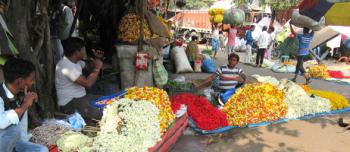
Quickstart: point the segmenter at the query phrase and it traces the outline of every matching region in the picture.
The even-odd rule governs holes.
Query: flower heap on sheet
[[[334,110],[338,110],[343,109],[350,106],[349,105],[348,100],[342,95],[332,92],[329,91],[315,90],[312,89],[307,92],[307,93],[315,95],[330,100],[331,104],[331,109]]]
[[[311,114],[314,114],[323,112],[327,112],[331,111],[331,104],[329,100],[327,99],[316,96],[310,97],[304,90],[304,89],[295,83],[286,79],[281,79],[278,88],[281,89],[285,94],[285,100],[284,100],[286,104],[288,109],[287,111],[286,118],[296,118]]]
[[[126,99],[125,98],[118,100],[120,101],[111,104],[107,107],[104,113],[102,120],[117,120],[114,122],[119,124],[117,125],[113,125],[112,126],[111,129],[102,131],[95,137],[93,143],[89,146],[85,147],[79,150],[83,152],[104,151],[129,151],[146,152],[151,147],[155,145],[161,139],[159,121],[157,118],[159,111],[157,107],[149,102],[143,100],[135,102],[134,100]],[[111,125],[107,123],[101,123],[101,128],[107,128]],[[119,116],[119,119],[114,118]]]
[[[327,112],[331,111],[331,104],[329,100],[318,96],[309,97],[311,96],[304,91],[311,89],[307,86],[302,86],[302,87],[293,82],[286,79],[283,79],[279,81],[275,78],[270,76],[263,76],[255,75],[252,77],[255,77],[259,82],[268,83],[277,86],[280,90],[284,92],[285,96],[284,97],[284,101],[287,106],[287,109],[286,118],[296,118],[311,114],[314,114],[323,112]]]
[[[226,114],[219,110],[210,103],[205,97],[193,95],[194,94],[185,93],[181,93],[183,94],[179,94],[172,97],[172,106],[174,111],[176,111],[181,107],[179,106],[183,104],[187,106],[187,111],[189,115],[189,116],[194,122],[199,129],[205,130],[209,131],[228,126]]]
[[[265,122],[276,120],[285,116],[287,108],[283,100],[284,95],[282,91],[278,90],[277,87],[267,83],[257,83],[253,84],[247,84],[242,88],[237,90],[237,91],[228,101],[225,105],[223,111],[228,115],[228,121],[229,125],[236,126],[244,126],[252,123]]]
[[[308,70],[308,72],[312,78],[314,78],[325,79],[330,77],[326,66],[322,64],[321,65],[317,65],[312,67]]]
[[[136,87],[130,88],[127,91],[127,95],[126,93],[125,98],[135,100],[146,100],[153,104],[158,108],[160,112],[159,113],[158,118],[160,122],[161,133],[162,133],[166,132],[170,124],[174,122],[175,116],[171,108],[171,104],[168,95],[164,90],[153,87],[146,87],[148,86],[141,88]]]

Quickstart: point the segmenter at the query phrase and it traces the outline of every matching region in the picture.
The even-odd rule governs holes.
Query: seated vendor
[[[237,87],[242,86],[245,82],[247,78],[246,76],[240,68],[236,67],[236,66],[239,61],[239,57],[237,54],[233,53],[229,55],[228,60],[228,64],[224,65],[217,69],[215,73],[214,73],[209,77],[207,79],[200,83],[193,83],[196,88],[199,88],[208,84],[218,77],[219,79],[219,88],[221,93],[224,93],[231,90],[235,90]],[[219,103],[222,104],[224,103]]]
[[[0,84],[0,151],[3,152],[48,152],[48,150],[45,146],[28,142],[27,131],[28,123],[27,110],[31,107],[33,103],[37,101],[38,96],[37,93],[26,90],[35,82],[35,69],[33,64],[25,60],[19,59],[9,59],[4,66],[4,76],[5,82]]]
[[[87,67],[84,61],[82,61],[85,51],[84,41],[78,38],[69,38],[63,42],[64,52],[65,56],[58,62],[56,66],[55,79],[55,83],[57,94],[58,99],[58,103],[61,111],[67,114],[71,114],[76,111],[80,113],[83,117],[93,119],[101,119],[102,114],[98,109],[91,106],[89,102],[96,100],[100,96],[96,95],[87,94],[85,89],[93,86],[97,79],[100,71],[103,65],[101,59],[103,56],[103,52],[94,50],[93,51],[95,58],[93,62],[94,70],[86,77],[82,74],[82,70]]]

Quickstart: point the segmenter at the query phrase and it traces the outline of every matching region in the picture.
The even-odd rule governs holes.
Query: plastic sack
[[[214,60],[210,59],[204,59],[202,65],[203,72],[212,73],[214,73],[215,72],[217,67],[216,68],[216,64]]]
[[[175,62],[176,69],[176,73],[182,73],[189,72],[193,72],[193,70],[187,58],[185,51],[183,47],[174,47],[174,48],[171,52],[171,57]]]
[[[202,64],[202,61],[200,60],[196,60],[194,64],[194,72],[202,72],[201,68]]]
[[[272,66],[272,71],[279,73],[294,73],[296,71],[295,66],[288,65],[278,64],[274,64],[276,65]]]
[[[296,10],[292,13],[291,22],[292,24],[296,26],[301,27],[301,28],[306,27],[313,30],[313,31],[317,31],[321,30],[324,26],[324,20],[320,19],[322,20],[319,22],[316,21],[307,16],[301,15],[300,15],[298,10]]]
[[[81,131],[84,127],[86,124],[84,120],[81,115],[77,112],[75,112],[75,113],[71,115],[68,117],[68,121],[72,129],[76,131]]]
[[[224,18],[223,23],[226,24],[235,25],[239,25],[243,23],[245,18],[245,12],[240,9],[232,8],[230,9],[225,11],[224,14]]]

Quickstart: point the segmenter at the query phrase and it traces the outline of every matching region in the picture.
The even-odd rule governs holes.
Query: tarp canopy
[[[317,21],[321,21],[320,20],[323,16],[325,17],[326,25],[333,25],[350,26],[350,2],[339,2],[333,1],[334,3],[329,2],[326,0],[303,0],[300,4],[299,6],[300,14],[303,15],[307,16]]]

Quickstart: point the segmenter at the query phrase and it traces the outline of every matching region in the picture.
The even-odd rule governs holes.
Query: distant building
[[[211,24],[209,20],[209,15],[207,10],[181,10],[176,13],[176,15],[169,19],[169,20],[173,22],[177,28],[184,29],[195,30],[199,32],[204,32],[206,33],[211,31]]]

